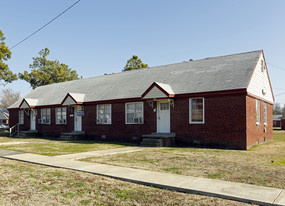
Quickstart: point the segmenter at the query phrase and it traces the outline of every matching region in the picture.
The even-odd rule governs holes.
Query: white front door
[[[170,102],[167,100],[163,100],[165,101],[158,101],[157,104],[157,133],[170,133]]]
[[[74,109],[74,131],[82,131],[82,114],[81,116],[80,111],[82,111],[82,107],[80,106],[75,106]]]
[[[36,130],[36,111],[34,110],[30,110],[30,130]]]

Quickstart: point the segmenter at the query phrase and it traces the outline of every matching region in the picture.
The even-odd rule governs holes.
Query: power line
[[[285,92],[281,92],[283,93],[280,93],[276,95],[273,96],[277,97],[276,96],[284,95],[285,93]]]
[[[268,64],[283,71],[285,71],[285,69],[281,67],[274,65],[268,62],[266,63]]]
[[[285,90],[284,88],[272,88],[275,90]]]
[[[82,0],[79,0],[77,1],[73,4],[58,15],[47,23],[31,34],[16,44],[9,49],[11,50],[25,41],[40,31],[54,21],[62,15],[69,10],[74,6]]]

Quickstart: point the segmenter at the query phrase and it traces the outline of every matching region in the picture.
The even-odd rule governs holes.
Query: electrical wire
[[[74,6],[82,0],[79,0],[77,1],[73,4],[58,15],[47,23],[31,34],[16,44],[10,48],[9,49],[11,50],[19,45],[34,35],[43,29],[54,21],[62,15],[69,10]]]
[[[283,71],[285,71],[285,69],[281,67],[277,66],[267,62],[267,64],[268,64]]]

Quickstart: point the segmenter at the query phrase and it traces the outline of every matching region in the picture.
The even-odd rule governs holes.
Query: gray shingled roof
[[[9,111],[7,109],[3,108],[1,109],[0,110],[0,118],[1,120],[5,120],[9,118]]]
[[[262,50],[250,52],[210,58],[203,59],[147,68],[139,70],[123,72],[107,75],[83,79],[43,86],[37,88],[25,96],[25,98],[38,99],[37,106],[50,105],[56,105],[61,103],[67,93],[76,93],[85,94],[84,102],[131,98],[139,98],[148,88],[154,82],[158,82],[170,85],[175,94],[195,93],[228,90],[247,88],[257,62]],[[17,108],[21,102],[20,100],[8,108]]]

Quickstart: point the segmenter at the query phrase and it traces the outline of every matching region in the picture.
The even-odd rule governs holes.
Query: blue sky
[[[102,1],[88,0],[81,0],[78,4],[55,21],[35,35],[12,50],[12,57],[7,63],[12,71],[17,73],[26,70],[30,71],[29,66],[32,62],[32,58],[38,56],[39,51],[47,46],[51,50],[48,58],[52,60],[56,59],[74,69],[85,78],[121,71],[130,57],[134,54],[139,56],[143,62],[150,66],[154,66],[185,61],[191,59],[197,59],[263,49],[276,101],[285,105],[285,66],[284,62],[285,56],[285,1],[250,0],[202,0],[198,1],[184,0],[145,0],[141,1],[121,0],[106,0]],[[32,0],[26,1],[10,0],[1,2],[0,27],[6,38],[6,44],[11,47],[38,29],[78,0],[52,0],[46,1]],[[19,80],[6,86],[16,91],[20,91],[22,96],[26,95],[32,89],[26,81]]]

